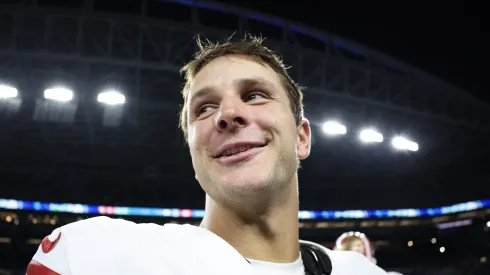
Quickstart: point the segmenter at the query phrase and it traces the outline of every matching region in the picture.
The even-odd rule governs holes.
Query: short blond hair
[[[299,125],[303,118],[303,88],[293,81],[289,75],[281,57],[265,46],[263,44],[264,38],[246,34],[244,38],[238,41],[231,41],[231,37],[224,42],[212,42],[207,39],[202,39],[197,35],[196,42],[199,49],[194,55],[193,60],[183,66],[180,72],[184,74],[186,82],[182,92],[184,103],[181,110],[179,127],[182,129],[186,141],[188,136],[187,107],[190,84],[198,73],[208,64],[215,59],[227,55],[242,55],[250,57],[259,64],[266,65],[272,68],[280,77],[283,87],[286,91],[290,102],[291,109],[297,125]]]

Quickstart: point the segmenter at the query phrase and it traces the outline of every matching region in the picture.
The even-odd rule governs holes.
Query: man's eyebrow
[[[233,81],[233,85],[239,90],[254,87],[267,86],[274,87],[273,83],[265,79],[260,77],[254,78],[247,78],[237,79]],[[193,93],[189,100],[189,104],[192,105],[192,103],[211,94],[215,94],[218,92],[218,88],[213,85],[209,85],[211,86],[206,86]]]
[[[209,95],[210,94],[214,94],[218,91],[217,90],[215,86],[205,86],[197,91],[190,97],[189,104],[193,104],[192,103],[200,98],[203,98]]]
[[[273,83],[263,78],[259,77],[255,78],[248,78],[238,79],[234,81],[234,86],[238,88],[238,89],[242,89],[247,88],[261,86],[274,86]]]

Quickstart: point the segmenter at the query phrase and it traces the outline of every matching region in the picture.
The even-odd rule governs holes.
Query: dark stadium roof
[[[136,4],[129,9],[100,0],[67,2],[38,0],[39,6],[18,1],[0,5],[0,80],[17,87],[23,103],[16,114],[8,104],[1,104],[0,166],[3,197],[37,200],[79,202],[118,205],[137,205],[202,208],[204,196],[195,180],[189,156],[177,125],[182,79],[178,73],[179,67],[190,58],[195,47],[191,39],[199,31],[212,39],[228,37],[234,30],[265,34],[269,47],[278,50],[292,67],[291,72],[294,78],[307,87],[305,94],[306,115],[314,125],[314,145],[311,157],[303,162],[300,177],[302,209],[406,207],[428,207],[489,197],[486,155],[490,153],[490,105],[465,91],[374,50],[329,33],[249,11],[231,15],[219,11],[212,5],[187,5],[180,1],[147,0],[142,7],[138,1],[123,1]],[[388,142],[371,146],[359,144],[355,132],[363,126],[374,126],[384,134],[387,142],[393,135],[404,134],[417,141],[421,147],[418,152],[406,153],[393,151]],[[126,93],[127,104],[123,106],[121,125],[110,127],[103,124],[104,110],[95,100],[97,92],[110,85]],[[59,84],[69,86],[75,93],[76,107],[47,106],[41,99],[44,88]],[[326,118],[340,119],[348,128],[348,135],[338,138],[329,138],[321,133],[321,125]],[[64,123],[45,121],[50,117],[58,120],[65,119]],[[111,114],[117,117],[117,110],[111,110]]]
[[[488,18],[483,15],[483,2],[473,2],[467,3],[463,6],[455,2],[449,2],[444,5],[430,2],[422,6],[416,3],[401,6],[398,2],[364,2],[349,0],[325,3],[315,0],[289,1],[274,4],[269,1],[250,1],[218,0],[218,2],[233,4],[312,26],[360,42],[365,45],[395,57],[463,88],[490,102],[490,94],[486,92],[490,87],[490,81],[481,73],[489,70],[487,65],[490,60],[489,43],[485,35]]]

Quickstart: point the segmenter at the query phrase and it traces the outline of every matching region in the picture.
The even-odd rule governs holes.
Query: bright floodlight
[[[64,88],[52,88],[50,89],[46,89],[44,92],[44,98],[46,99],[58,101],[62,102],[66,102],[72,100],[73,98],[73,93],[71,90]]]
[[[418,151],[418,147],[419,148],[417,143],[409,140],[403,137],[401,137],[399,136],[392,139],[392,144],[396,149],[403,150]]]
[[[431,241],[432,244],[434,244],[438,241],[437,240],[436,238],[432,238]]]
[[[4,85],[0,85],[0,99],[5,99],[14,98],[18,96],[18,92],[16,88],[10,86]]]
[[[97,97],[98,102],[110,105],[117,105],[124,104],[125,102],[125,96],[122,94],[116,91],[108,91],[100,93],[99,92],[98,99]]]
[[[383,135],[380,133],[372,129],[364,129],[366,130],[362,130],[359,137],[364,142],[378,142],[378,143],[383,141]]]
[[[444,248],[446,247],[440,247],[439,251],[441,252],[439,253],[444,253],[446,249]]]
[[[343,125],[335,121],[328,121],[324,123],[322,128],[323,128],[324,133],[328,134],[329,135],[342,135],[346,134],[346,127]]]

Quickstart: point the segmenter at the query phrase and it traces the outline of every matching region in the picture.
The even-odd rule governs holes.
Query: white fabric
[[[63,275],[163,275],[230,275],[260,275],[265,274],[304,275],[301,260],[288,264],[278,264],[255,261],[249,262],[243,257],[229,244],[218,236],[203,228],[187,225],[167,224],[163,226],[152,224],[138,224],[120,219],[112,219],[105,217],[97,217],[69,224],[58,229],[51,236],[56,237],[58,232],[62,232],[62,237],[52,251],[44,253],[40,247],[32,259]],[[331,275],[387,275],[384,271],[370,262],[363,256],[358,253],[342,251],[332,251],[322,247],[331,258],[333,269]]]
[[[251,265],[251,269],[253,270],[253,274],[262,275],[304,275],[304,268],[302,258],[301,260],[301,256],[299,259],[292,263],[274,263],[255,260],[251,259],[248,259]]]
[[[63,233],[60,239],[54,249],[48,253],[43,253],[40,245],[38,249],[33,259],[34,259],[40,263],[49,263],[48,267],[52,270],[60,274],[70,274],[67,255],[67,242]],[[49,241],[54,241],[58,236],[61,231],[59,228],[51,233],[48,237]]]

